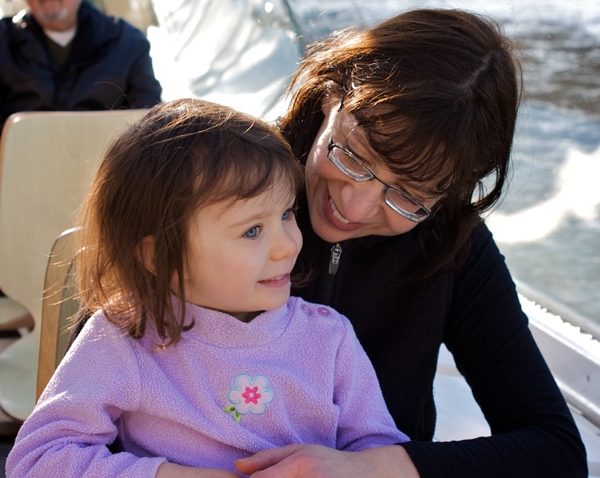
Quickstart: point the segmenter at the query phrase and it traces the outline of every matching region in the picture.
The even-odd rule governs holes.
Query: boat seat
[[[93,178],[101,159],[116,133],[142,116],[144,110],[120,110],[101,112],[26,112],[13,114],[5,123],[0,144],[0,288],[7,297],[0,302],[0,307],[13,307],[16,315],[26,312],[33,318],[33,331],[12,343],[0,353],[0,408],[9,416],[19,421],[27,418],[35,403],[44,280],[49,256],[54,242],[62,232],[72,227],[76,213]]]
[[[71,326],[79,310],[79,302],[76,297],[76,291],[74,281],[74,269],[75,255],[74,234],[77,229],[69,229],[59,236],[52,247],[45,279],[40,338],[36,395],[36,402],[43,391],[66,352],[71,335]]]

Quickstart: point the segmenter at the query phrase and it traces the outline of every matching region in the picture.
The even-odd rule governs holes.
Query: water
[[[600,208],[600,121],[588,113],[575,109],[566,109],[539,102],[524,105],[514,153],[514,167],[511,183],[503,203],[489,218],[488,222],[514,276],[532,287],[562,302],[577,312],[600,324]]]
[[[503,202],[489,218],[488,222],[514,276],[521,282],[595,322],[600,330],[600,0],[505,0],[499,1],[473,0],[387,1],[289,0],[294,18],[290,21],[283,1],[237,0],[206,1],[181,0],[177,3],[155,0],[161,24],[170,26],[168,56],[156,53],[155,62],[169,57],[168,72],[176,75],[177,81],[164,80],[167,98],[187,95],[207,97],[271,119],[281,111],[281,91],[295,67],[301,51],[290,30],[300,31],[304,43],[326,36],[330,31],[354,24],[370,26],[395,13],[412,8],[461,8],[491,16],[503,26],[505,33],[520,44],[525,78],[525,97],[516,135],[511,183]]]

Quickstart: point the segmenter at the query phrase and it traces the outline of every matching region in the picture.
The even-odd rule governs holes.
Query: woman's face
[[[325,118],[309,153],[306,164],[306,185],[310,216],[313,229],[323,239],[329,242],[338,242],[353,238],[371,235],[391,236],[408,232],[418,224],[393,211],[384,201],[384,185],[378,181],[356,182],[337,168],[328,158],[328,145],[332,136],[334,142],[346,148],[367,165],[381,181],[404,190],[429,208],[435,203],[435,198],[425,196],[409,183],[390,171],[381,161],[376,159],[376,155],[369,145],[363,130],[357,126],[354,117],[343,110],[338,111],[340,99],[326,97],[323,101],[323,110]]]

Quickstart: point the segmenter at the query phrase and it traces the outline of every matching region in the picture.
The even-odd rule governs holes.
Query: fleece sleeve
[[[140,379],[136,358],[129,338],[111,324],[94,316],[88,323],[61,363],[30,416],[21,427],[14,446],[7,459],[6,468],[8,478],[21,478],[46,476],[75,477],[153,477],[165,458],[140,458],[128,453],[111,453],[107,447],[117,438],[117,421],[123,411],[134,410],[139,402]]]
[[[349,451],[357,451],[377,446],[390,445],[408,441],[408,437],[398,430],[385,404],[376,374],[364,350],[360,344],[350,323],[346,318],[342,317],[345,329],[336,359],[334,394],[334,402],[339,408],[339,420],[337,436],[337,449]]]

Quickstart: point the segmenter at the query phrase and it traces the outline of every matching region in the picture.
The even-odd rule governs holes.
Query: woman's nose
[[[365,182],[349,182],[344,185],[341,190],[341,196],[343,203],[343,210],[345,218],[353,222],[362,222],[366,219],[372,216],[373,212],[382,207],[384,203],[383,187],[379,182],[374,180]]]

